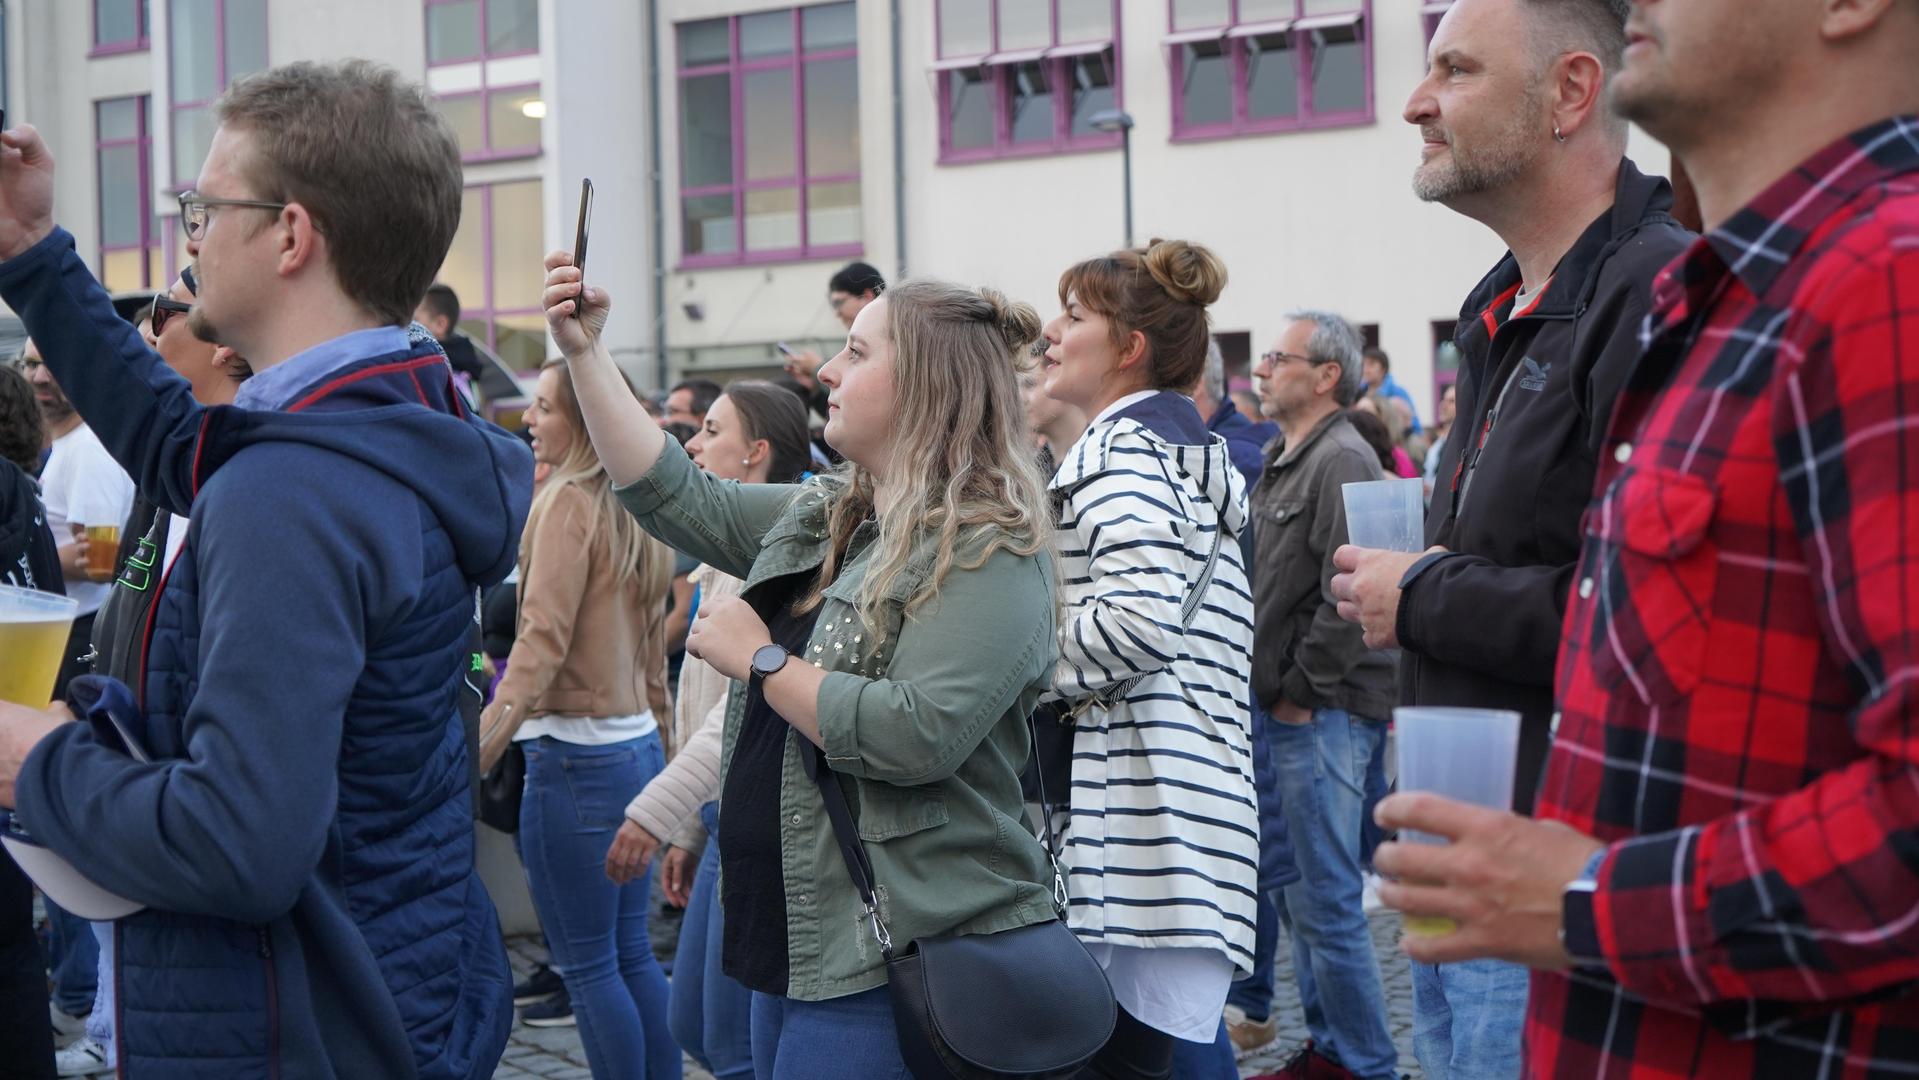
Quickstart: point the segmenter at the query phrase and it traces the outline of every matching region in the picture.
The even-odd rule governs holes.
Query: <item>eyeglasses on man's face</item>
[[[1310,365],[1316,362],[1309,357],[1277,350],[1265,352],[1260,357],[1260,361],[1270,369],[1278,367],[1286,362],[1297,362]]]
[[[178,198],[183,226],[189,239],[198,240],[204,234],[212,208],[231,207],[262,209],[277,212],[286,208],[287,203],[260,200],[216,198],[203,196],[190,190],[181,194]]]
[[[157,294],[153,299],[148,316],[153,336],[157,339],[171,320],[176,316],[188,314],[192,309],[191,303],[179,301],[167,296]]]

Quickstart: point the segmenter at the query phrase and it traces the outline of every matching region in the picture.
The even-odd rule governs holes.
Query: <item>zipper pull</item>
[[[256,929],[259,945],[259,954],[262,959],[270,959],[272,955],[269,927],[262,926]]]

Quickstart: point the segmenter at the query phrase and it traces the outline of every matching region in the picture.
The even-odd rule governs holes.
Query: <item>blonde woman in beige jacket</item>
[[[606,858],[606,876],[619,883],[640,875],[663,844],[669,845],[662,859],[662,888],[670,900],[685,906],[669,1001],[669,1025],[677,1042],[718,1079],[751,1075],[749,1019],[751,992],[720,971],[721,916],[717,883],[719,864],[717,841],[710,838],[717,820],[723,723],[731,681],[689,653],[682,668],[674,722],[675,757],[634,797]],[[732,383],[707,413],[702,430],[686,445],[696,464],[713,476],[749,484],[792,484],[803,478],[810,464],[805,405],[794,392],[769,382],[743,381]],[[700,604],[739,595],[743,581],[703,565],[692,574]]]

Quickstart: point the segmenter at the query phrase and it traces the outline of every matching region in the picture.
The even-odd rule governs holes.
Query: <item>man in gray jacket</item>
[[[1285,888],[1295,966],[1313,1042],[1279,1075],[1380,1077],[1396,1075],[1397,1054],[1387,1029],[1382,987],[1361,900],[1360,841],[1365,768],[1382,741],[1395,692],[1393,654],[1367,649],[1358,627],[1341,620],[1328,585],[1335,571],[1329,557],[1347,540],[1342,485],[1382,478],[1377,456],[1349,422],[1345,410],[1360,393],[1362,339],[1346,319],[1321,311],[1292,312],[1275,346],[1255,363],[1263,411],[1280,425],[1283,434],[1268,447],[1252,500],[1256,527],[1254,667],[1252,685],[1257,704],[1268,714],[1281,796],[1302,879]]]

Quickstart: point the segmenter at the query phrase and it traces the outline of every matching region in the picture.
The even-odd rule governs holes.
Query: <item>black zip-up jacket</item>
[[[37,484],[31,475],[9,460],[0,457],[0,584],[63,594],[64,586],[55,539],[47,523]]]
[[[1622,162],[1614,206],[1591,225],[1565,256],[1531,312],[1511,317],[1522,275],[1510,252],[1482,281],[1463,305],[1454,340],[1461,352],[1457,421],[1443,449],[1427,524],[1427,543],[1449,549],[1416,563],[1404,577],[1396,627],[1402,651],[1400,697],[1406,704],[1514,709],[1523,715],[1514,808],[1529,813],[1550,740],[1556,656],[1561,626],[1579,552],[1580,520],[1591,496],[1597,462],[1614,399],[1640,350],[1638,335],[1654,279],[1694,238],[1670,216],[1673,194],[1666,179],[1643,175],[1630,160]]]

